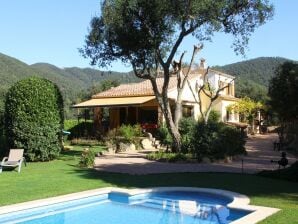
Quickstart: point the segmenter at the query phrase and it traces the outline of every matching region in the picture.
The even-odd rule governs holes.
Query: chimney
[[[200,61],[200,67],[198,68],[203,69],[205,68],[205,61],[207,61],[203,58],[201,58]]]

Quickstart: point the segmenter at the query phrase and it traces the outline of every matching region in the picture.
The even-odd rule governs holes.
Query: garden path
[[[95,163],[95,168],[101,171],[122,173],[137,174],[167,173],[188,172],[225,172],[242,173],[242,158],[243,160],[243,173],[255,173],[264,170],[269,170],[278,169],[278,164],[269,162],[272,160],[279,160],[281,152],[273,151],[273,142],[278,139],[276,134],[268,134],[266,135],[262,135],[250,136],[247,140],[246,145],[246,149],[248,153],[246,156],[240,157],[235,159],[231,162],[227,163],[223,162],[213,163],[167,163],[152,161],[145,159],[146,154],[151,151],[144,151],[144,150],[132,152],[125,152],[114,154],[106,154],[100,157],[97,157]],[[288,154],[289,163],[291,164],[295,162],[297,158]]]

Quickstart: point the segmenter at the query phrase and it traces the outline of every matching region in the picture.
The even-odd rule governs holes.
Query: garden
[[[117,130],[110,131],[106,136],[99,138],[95,136],[91,138],[93,124],[89,121],[79,123],[75,121],[64,121],[63,114],[63,102],[62,97],[57,87],[47,80],[36,78],[32,78],[18,82],[11,88],[6,97],[4,128],[1,141],[8,146],[1,148],[2,155],[8,154],[10,148],[24,148],[28,166],[22,168],[21,174],[14,171],[3,171],[0,176],[0,206],[92,189],[111,186],[130,188],[141,187],[168,186],[184,186],[217,188],[235,191],[250,196],[252,204],[267,206],[273,206],[283,210],[261,222],[262,223],[296,223],[298,192],[298,183],[275,179],[283,175],[295,176],[297,172],[297,163],[285,170],[274,172],[264,172],[259,175],[215,173],[175,173],[167,174],[135,175],[100,172],[93,168],[95,156],[99,156],[110,147],[116,152],[121,149],[121,144],[129,145],[134,144],[136,150],[141,147],[141,140],[145,137],[140,125],[123,125]],[[211,162],[231,159],[235,156],[245,153],[245,140],[242,131],[219,122],[216,113],[212,112],[208,123],[195,121],[189,118],[182,118],[179,125],[182,142],[181,152],[171,150],[172,139],[166,127],[162,126],[158,129],[155,137],[159,139],[162,150],[148,155],[149,159],[168,162]],[[62,130],[70,131],[70,135],[64,137]],[[287,180],[298,181],[291,178]]]

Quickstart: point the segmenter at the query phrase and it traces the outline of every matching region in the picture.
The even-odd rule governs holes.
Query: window
[[[226,114],[226,121],[229,121],[230,119],[230,113],[227,109]]]
[[[228,84],[227,92],[229,96],[230,95],[232,94],[232,88],[231,84]]]
[[[185,117],[192,117],[193,115],[193,106],[191,106],[183,105],[182,108],[182,116]]]

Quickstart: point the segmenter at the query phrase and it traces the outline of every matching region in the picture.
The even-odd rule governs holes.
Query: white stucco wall
[[[199,106],[196,102],[192,93],[187,83],[182,93],[182,100],[184,105],[189,105],[193,106],[194,110],[194,117],[197,121],[198,120],[200,116],[200,111]],[[210,72],[207,77],[210,83],[215,90],[216,91],[219,87],[219,81],[223,82],[228,83],[232,81],[231,77],[224,76],[213,72]],[[220,113],[221,119],[223,122],[227,121],[226,119],[226,115],[227,111],[226,107],[234,103],[233,101],[223,100],[218,99],[214,104],[212,108]],[[197,98],[197,85],[201,83],[202,83],[202,75],[198,73],[195,77],[195,78],[190,79],[190,82],[193,90],[195,90],[195,95]],[[168,98],[176,100],[177,98],[177,89],[175,89],[168,92]],[[229,122],[239,122],[239,116],[236,114],[231,113]],[[222,91],[222,94],[224,94],[224,91]],[[233,80],[232,85],[234,82]]]
[[[227,84],[232,83],[230,84],[234,85],[234,81],[232,81],[233,79],[234,78],[230,77],[217,73],[213,72],[211,72],[207,75],[208,81],[209,79],[210,84],[215,91],[217,91],[219,87],[219,83],[222,82],[226,83]],[[221,91],[220,94],[224,94],[224,91]]]
[[[228,106],[235,103],[236,102],[230,101],[222,100],[221,105],[221,117],[222,121],[233,122],[239,122],[239,115],[234,113],[230,113],[230,117],[229,120],[226,119],[227,109]]]
[[[182,101],[192,102],[196,102],[196,101],[187,83],[186,84],[184,90],[183,88],[182,97]],[[196,85],[197,82],[200,82],[201,76],[202,75],[198,74],[194,76],[196,77],[189,80],[191,84],[192,88],[195,92],[196,97],[197,96]],[[168,97],[175,100],[177,99],[177,89],[175,89],[168,92]]]

